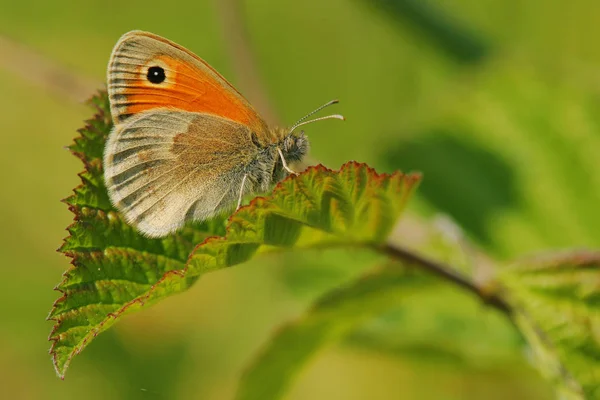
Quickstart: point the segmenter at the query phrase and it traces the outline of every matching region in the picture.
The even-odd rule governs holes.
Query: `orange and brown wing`
[[[163,108],[211,114],[237,122],[247,126],[254,132],[266,132],[266,124],[243,96],[224,78],[204,61],[188,50],[166,39],[147,32],[132,31],[122,36],[114,47],[108,68],[108,90],[112,114],[115,125],[122,123],[131,116],[147,110]]]

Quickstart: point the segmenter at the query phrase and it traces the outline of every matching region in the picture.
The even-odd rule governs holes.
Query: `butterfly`
[[[287,164],[302,159],[309,150],[309,142],[303,131],[297,132],[297,128],[305,124],[329,118],[344,119],[340,114],[307,120],[309,116],[338,101],[332,101],[311,112],[288,129],[269,126],[238,91],[222,76],[202,59],[183,47],[150,32],[132,31],[122,36],[113,49],[107,72],[107,87],[112,119],[114,126],[107,139],[103,155],[104,178],[110,200],[129,224],[147,237],[163,237],[177,231],[187,222],[205,220],[240,205],[244,196],[251,193],[266,192],[273,184],[294,173]]]

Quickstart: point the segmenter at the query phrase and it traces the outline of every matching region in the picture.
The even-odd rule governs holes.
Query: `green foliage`
[[[301,249],[356,245],[381,245],[393,227],[418,179],[418,175],[378,175],[366,166],[349,162],[337,173],[322,166],[312,167],[298,176],[286,180],[277,186],[269,198],[259,197],[253,200],[249,207],[242,208],[230,218],[226,238],[210,238],[195,250],[188,263],[188,274],[200,274],[207,270],[242,263],[257,254],[294,248]]]
[[[179,279],[176,284],[155,285],[164,280],[169,282],[167,273],[182,270],[192,249],[196,244],[212,234],[223,233],[223,220],[217,220],[184,229],[181,233],[162,239],[150,239],[141,235],[123,221],[110,204],[102,177],[102,153],[105,139],[111,128],[109,109],[106,95],[102,93],[91,99],[98,112],[80,131],[80,135],[69,148],[84,163],[85,169],[80,175],[82,184],[74,189],[74,194],[64,200],[75,216],[73,224],[68,227],[69,236],[65,240],[59,251],[72,258],[72,267],[65,272],[63,281],[55,288],[63,294],[55,303],[48,317],[56,322],[49,339],[53,341],[51,352],[57,373],[63,377],[72,357],[77,354],[99,333],[110,327],[121,314],[138,309],[162,297],[184,290],[191,283],[192,279]]]
[[[494,310],[481,310],[481,303],[470,301],[464,293],[452,293],[444,283],[429,276],[406,272],[399,266],[377,269],[351,283],[322,295],[305,314],[280,328],[250,365],[243,377],[237,395],[238,399],[280,399],[291,384],[302,366],[326,345],[344,339],[344,343],[393,355],[418,358],[420,362],[435,360],[437,367],[442,362],[457,368],[488,370],[514,364],[525,343],[518,333],[522,334],[533,351],[533,364],[555,383],[563,399],[599,399],[600,359],[599,312],[600,252],[576,252],[549,256],[543,259],[517,263],[503,272],[496,283],[480,288],[480,302],[494,292],[509,301],[505,316]],[[516,333],[503,317],[510,316],[519,329]]]
[[[514,317],[517,324],[530,343],[533,350],[535,363],[545,375],[557,384],[559,392],[567,399],[600,399],[600,251],[576,251],[520,261],[504,272],[501,277],[501,281],[505,286],[514,308]]]
[[[365,322],[396,306],[421,289],[430,279],[419,274],[408,272],[398,264],[376,268],[347,285],[324,295],[300,318],[279,329],[269,343],[248,369],[242,379],[237,395],[238,400],[263,399],[279,399],[304,363],[322,347],[339,339]]]
[[[469,365],[486,365],[476,358],[486,355],[489,364],[510,361],[524,342],[504,319],[498,319],[498,310],[509,316],[532,348],[536,366],[554,382],[563,397],[599,399],[600,353],[599,319],[600,252],[575,252],[521,261],[502,271],[494,282],[479,288],[471,268],[455,268],[419,257],[403,256],[401,251],[389,252],[393,241],[388,237],[420,179],[419,175],[378,174],[366,165],[350,162],[336,172],[319,165],[280,182],[268,197],[257,197],[234,214],[190,225],[164,239],[147,239],[125,223],[108,199],[102,176],[102,150],[111,126],[106,95],[102,92],[91,100],[98,111],[68,149],[83,162],[85,169],[80,175],[81,183],[65,201],[75,216],[60,251],[73,260],[57,289],[62,293],[48,316],[56,322],[50,336],[51,352],[57,373],[63,377],[73,357],[122,316],[188,289],[202,274],[246,262],[256,256],[289,250],[357,248],[398,258],[351,280],[349,268],[324,280],[319,297],[302,316],[284,325],[246,369],[237,393],[239,399],[276,399],[282,396],[304,364],[325,346],[345,338],[344,344],[390,353],[412,354]],[[457,264],[469,263],[435,239],[421,243],[422,250]],[[492,297],[502,304],[486,321],[471,308],[480,306],[471,295],[490,301]],[[449,293],[446,281],[432,278],[431,271],[469,291],[470,295]],[[344,275],[347,282],[334,289],[326,280],[341,282]],[[420,263],[427,266],[428,274],[413,270]],[[418,325],[419,316],[428,313],[428,322]]]
[[[55,288],[64,294],[55,303],[48,317],[56,322],[49,339],[53,342],[51,352],[57,373],[62,378],[71,360],[101,332],[107,329],[123,315],[185,290],[203,273],[242,263],[257,255],[281,250],[350,246],[379,247],[387,237],[419,179],[419,175],[379,175],[364,165],[349,163],[336,172],[321,166],[313,167],[298,176],[291,177],[280,183],[269,197],[259,197],[230,217],[225,232],[223,217],[186,227],[178,233],[162,239],[148,239],[127,225],[110,204],[103,185],[101,161],[104,141],[111,127],[106,96],[103,92],[92,100],[99,112],[86,126],[69,149],[84,162],[85,171],[80,174],[82,183],[66,201],[75,216],[75,222],[68,228],[69,234],[59,250],[71,258],[73,266],[64,274],[64,280]]]
[[[521,357],[520,353],[524,343],[522,338],[503,314],[494,309],[482,307],[480,300],[450,287],[443,281],[432,279],[427,286],[421,285],[420,290],[406,298],[397,306],[369,322],[352,333],[343,343],[351,346],[369,349],[388,356],[395,356],[401,359],[410,359],[417,363],[451,368],[455,370],[497,372],[505,368],[514,368]]]

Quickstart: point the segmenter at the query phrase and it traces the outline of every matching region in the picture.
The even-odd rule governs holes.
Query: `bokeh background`
[[[115,41],[125,32],[137,28],[160,34],[195,51],[235,84],[270,117],[289,124],[329,99],[340,98],[336,111],[345,114],[347,122],[328,121],[307,127],[313,159],[335,168],[349,160],[365,161],[381,171],[421,169],[426,177],[409,211],[427,224],[449,215],[472,244],[499,261],[554,248],[597,246],[600,241],[600,33],[600,3],[593,0],[556,1],[532,0],[394,0],[218,1],[192,0],[148,1],[1,0],[0,11],[0,130],[2,137],[0,217],[0,262],[3,284],[0,293],[0,394],[9,399],[106,399],[231,399],[241,372],[277,326],[298,314],[320,293],[361,272],[372,261],[369,255],[341,252],[275,256],[205,276],[190,291],[127,318],[102,335],[75,359],[65,381],[56,378],[47,351],[51,323],[44,320],[58,294],[52,290],[69,261],[56,251],[73,217],[59,201],[77,185],[81,163],[64,150],[91,112],[82,101],[103,85],[106,64]],[[424,294],[345,341],[316,355],[299,375],[287,398],[293,399],[481,399],[553,399],[550,387],[529,364],[527,350],[511,326],[500,316],[452,288],[441,287]]]

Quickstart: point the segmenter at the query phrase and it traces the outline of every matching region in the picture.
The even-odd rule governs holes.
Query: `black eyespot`
[[[163,82],[166,78],[166,77],[164,69],[158,66],[153,66],[148,69],[147,76],[147,78],[151,83],[155,84],[159,84]]]

